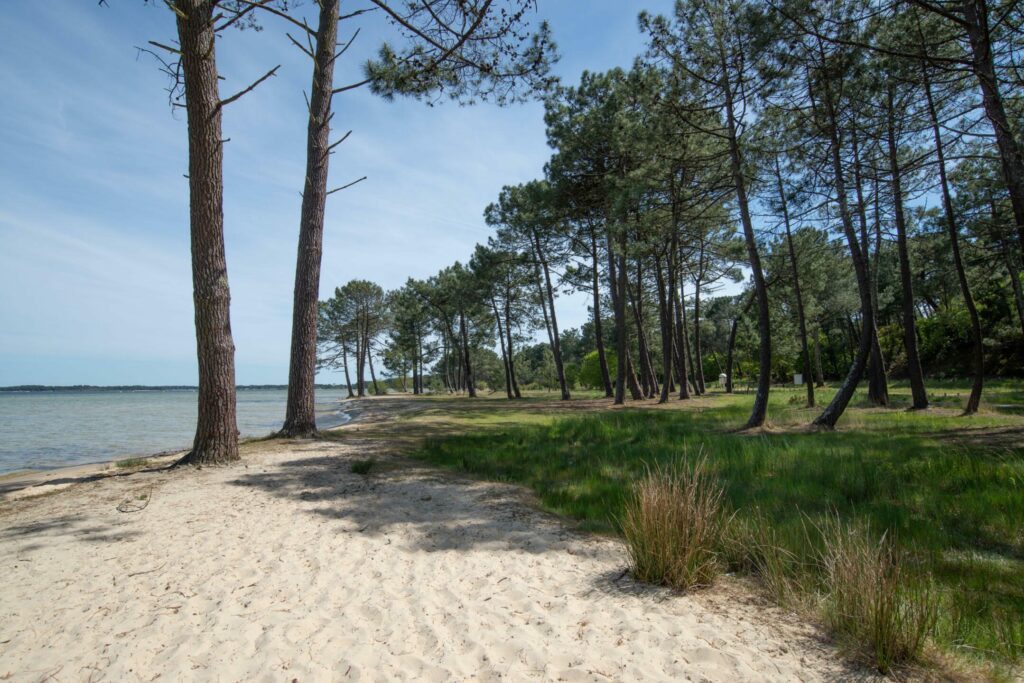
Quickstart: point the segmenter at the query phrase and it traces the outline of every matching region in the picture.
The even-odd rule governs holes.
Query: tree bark
[[[511,294],[509,289],[506,289],[505,312],[506,324],[505,331],[507,339],[508,352],[509,356],[509,370],[511,383],[514,397],[518,399],[522,397],[516,376],[514,358],[514,350],[512,333],[511,314],[511,302],[510,304]]]
[[[815,366],[817,375],[816,382],[819,388],[825,386],[821,357],[820,331],[815,336],[814,352],[815,356]]]
[[[551,343],[557,376],[560,387],[562,400],[570,400],[570,394],[565,375],[560,345],[560,338],[554,302],[554,293],[547,260],[543,254],[539,236],[534,229],[534,239],[537,257],[540,262],[544,278],[546,298],[550,309]]]
[[[993,128],[1002,166],[1004,177],[1010,197],[1016,228],[1022,251],[1024,253],[1024,152],[1015,137],[1005,110],[994,65],[989,25],[987,0],[962,0],[962,10],[972,54],[972,68],[981,88],[984,110]]]
[[[639,298],[640,292],[640,284],[639,259],[637,275],[638,279],[637,288],[638,292],[635,296],[631,286],[626,283],[630,306],[637,331],[637,347],[640,365],[640,381],[643,398],[652,398],[657,392],[657,384],[653,377],[653,370],[651,366],[649,351],[644,330],[641,305]]]
[[[698,277],[694,282],[695,286],[694,305],[694,354],[695,358],[694,375],[694,379],[698,388],[698,392],[703,395],[707,392],[703,369],[703,361],[700,326],[700,295],[701,281]]]
[[[846,408],[863,376],[871,346],[874,322],[866,257],[859,244],[849,209],[840,153],[841,149],[837,118],[827,77],[823,82],[825,91],[824,96],[830,152],[835,187],[842,225],[849,247],[857,281],[862,313],[862,330],[857,351],[847,374],[832,400],[825,409],[812,423],[816,426],[833,429]]]
[[[807,397],[807,407],[815,407],[814,385],[811,373],[811,363],[805,314],[804,310],[797,257],[791,231],[790,217],[788,211],[788,203],[782,180],[781,170],[776,158],[774,167],[783,218],[794,289],[802,356],[802,368]]]
[[[771,375],[771,342],[769,301],[748,202],[745,179],[743,173],[741,152],[739,145],[732,93],[732,87],[729,79],[727,61],[722,53],[721,64],[723,71],[723,88],[725,96],[729,150],[733,180],[742,223],[758,308],[758,328],[760,337],[759,352],[759,369],[757,391],[751,414],[746,424],[746,428],[758,427],[764,424],[766,417]]]
[[[904,342],[907,354],[907,366],[912,394],[912,408],[916,410],[927,409],[928,402],[917,344],[916,315],[915,311],[912,278],[907,240],[907,231],[903,205],[902,187],[898,156],[898,148],[896,140],[893,86],[889,85],[886,97],[887,142],[890,174],[890,182],[897,236],[897,247],[901,281]]]
[[[465,379],[466,387],[469,397],[473,398],[477,397],[471,362],[467,325],[464,311],[460,309],[459,313],[460,321],[460,332],[462,340],[464,359]]]
[[[946,171],[944,148],[926,64],[922,63],[922,82],[924,87],[934,141],[947,231],[949,236],[952,254],[962,296],[970,318],[972,343],[972,389],[964,410],[965,414],[972,414],[978,412],[984,383],[984,356],[983,335],[979,315],[967,277],[961,253],[958,229]]]
[[[690,399],[688,383],[686,358],[684,345],[686,332],[684,323],[681,298],[677,287],[680,275],[678,230],[674,219],[674,225],[671,250],[669,276],[669,285],[673,302],[675,349],[675,353],[678,359],[679,393],[679,399]]]
[[[495,299],[491,297],[492,308],[495,318],[497,329],[497,335],[499,342],[505,376],[507,397],[510,401],[514,399],[511,383],[511,376],[508,357],[506,350],[504,335],[500,317],[498,313],[498,308]]]
[[[370,374],[372,382],[374,395],[379,396],[381,393],[375,374],[372,356],[372,349],[368,340],[367,345],[367,356]]]
[[[593,312],[596,348],[606,397],[613,397],[613,391],[603,338],[603,328],[600,307],[600,278],[597,237],[592,227],[590,231],[591,244],[592,272]]]
[[[869,269],[870,293],[874,318],[871,332],[872,344],[867,369],[868,379],[868,397],[871,404],[877,406],[888,406],[889,400],[885,363],[878,336],[878,292],[877,283],[878,279],[881,237],[881,219],[878,207],[878,183],[876,179],[874,186],[875,247],[873,267]],[[858,137],[855,128],[851,135],[851,145],[853,156],[854,189],[857,202],[857,213],[859,217],[861,248],[867,264],[870,252],[865,198],[863,192],[862,168],[859,151]]]
[[[734,352],[739,318],[735,317],[732,322],[728,344],[726,368],[726,379],[725,392],[731,394],[734,390],[733,376],[734,358]]]
[[[291,349],[286,415],[280,435],[295,437],[310,436],[316,434],[315,409],[315,386],[317,318],[329,160],[329,140],[335,54],[337,40],[339,0],[319,0],[319,16],[309,110],[306,171],[302,202],[294,292]]]
[[[695,365],[689,340],[687,313],[685,307],[685,293],[681,293],[680,297],[681,299],[681,317],[682,329],[683,349],[685,353],[686,362],[690,370],[690,376],[685,377],[685,381],[690,383],[694,394],[698,396],[703,395],[695,381],[690,382]]]
[[[659,307],[659,316],[661,336],[663,381],[659,398],[659,403],[667,403],[669,396],[672,372],[672,347],[671,296],[666,294],[666,284],[660,258],[655,258],[655,266],[656,283]]]
[[[224,464],[239,459],[233,338],[230,323],[230,298],[224,242],[223,207],[223,149],[221,115],[216,59],[214,21],[215,3],[210,0],[174,0],[185,90],[188,127],[191,251],[198,364],[198,419],[192,450],[181,460],[181,464],[206,465]]]
[[[1021,328],[1022,335],[1024,335],[1024,295],[1020,282],[1020,275],[1019,270],[1013,256],[1005,239],[999,238],[1000,246],[1004,264],[1011,282],[1011,288],[1013,292],[1018,321]]]
[[[609,228],[607,237],[610,291],[612,298],[616,337],[617,369],[613,404],[624,404],[627,364],[627,337],[625,321],[624,296],[621,291],[625,274],[624,272],[617,272],[612,236]]]
[[[353,393],[351,383],[348,366],[347,355],[347,345],[342,341],[342,354],[344,373],[347,390],[347,398],[354,398],[355,394]]]

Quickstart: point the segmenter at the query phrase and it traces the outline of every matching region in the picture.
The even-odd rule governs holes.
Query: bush
[[[631,571],[638,580],[684,589],[710,585],[721,571],[721,562],[718,553],[727,520],[723,506],[723,489],[707,472],[706,461],[702,456],[691,468],[685,461],[671,468],[648,468],[645,475],[633,485],[621,523],[627,546]]]
[[[819,528],[824,545],[821,555],[824,586],[822,614],[827,626],[844,645],[867,656],[882,673],[889,673],[893,667],[918,661],[921,657],[925,641],[934,629],[937,619],[937,600],[930,583],[913,585],[902,571],[900,556],[888,539],[874,540],[866,524],[844,524],[835,517]]]

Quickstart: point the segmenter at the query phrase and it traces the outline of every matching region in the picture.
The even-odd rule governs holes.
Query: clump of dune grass
[[[132,469],[144,466],[148,463],[146,458],[137,457],[120,460],[115,463],[115,467],[119,469]]]
[[[745,516],[736,515],[731,518],[722,539],[722,553],[730,571],[757,577],[770,597],[780,605],[793,608],[806,608],[808,604],[807,596],[809,591],[808,569],[796,554],[787,549],[777,530],[765,514],[756,508]]]
[[[375,461],[372,457],[368,459],[365,459],[353,461],[350,467],[350,471],[355,474],[367,475],[373,467],[375,463]]]
[[[719,554],[723,532],[727,525],[728,518],[723,505],[723,489],[708,472],[706,460],[702,455],[692,466],[685,461],[666,467],[659,465],[647,468],[645,475],[633,484],[621,521],[622,530],[626,541],[631,571],[637,580],[684,589],[710,585],[722,570],[722,564]]]
[[[903,558],[886,536],[877,541],[866,523],[845,523],[836,518],[831,518],[818,527],[823,543],[820,558],[822,569],[823,595],[821,614],[826,626],[843,646],[866,657],[883,673],[888,673],[895,667],[912,664],[921,660],[926,641],[934,629],[937,619],[937,596],[929,581],[911,577],[903,568]]]

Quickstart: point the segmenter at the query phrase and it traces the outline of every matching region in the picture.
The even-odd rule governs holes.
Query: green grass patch
[[[148,459],[139,457],[120,460],[115,462],[115,467],[119,469],[133,469],[142,467],[148,464]]]
[[[375,460],[372,458],[368,459],[364,459],[353,461],[350,467],[350,471],[355,474],[366,475],[372,470],[375,464]]]
[[[775,430],[754,434],[735,432],[748,415],[751,395],[718,396],[694,402],[686,409],[618,409],[574,415],[534,416],[519,423],[521,414],[502,411],[486,418],[478,414],[455,434],[431,435],[415,454],[425,461],[492,480],[523,484],[535,491],[545,509],[576,519],[584,529],[618,534],[632,486],[652,467],[668,467],[686,453],[705,453],[707,473],[723,487],[725,503],[736,513],[733,523],[767,531],[772,541],[758,551],[752,542],[735,560],[776,583],[768,588],[780,598],[804,580],[770,569],[786,564],[807,568],[820,581],[825,545],[820,535],[807,532],[835,520],[859,525],[875,539],[886,538],[903,559],[900,570],[910,584],[932,586],[940,605],[932,639],[948,650],[998,663],[1019,663],[1024,647],[1024,453],[1018,446],[1003,446],[998,434],[1024,428],[1021,417],[988,411],[970,418],[958,417],[953,405],[917,414],[900,410],[850,409],[835,433],[782,428],[807,424],[816,413],[789,399],[800,389],[773,390],[770,418]],[[1017,384],[993,391],[993,402],[1014,399],[1021,391]],[[898,402],[905,392],[898,384],[890,389]],[[819,400],[823,406],[831,392],[820,391]]]

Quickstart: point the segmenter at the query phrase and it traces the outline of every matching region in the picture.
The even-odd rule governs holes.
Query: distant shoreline
[[[10,500],[10,496],[13,492],[40,486],[45,487],[45,491],[53,490],[54,481],[63,483],[67,480],[79,480],[84,478],[109,476],[112,470],[117,472],[117,463],[126,460],[135,460],[144,461],[147,466],[164,466],[172,463],[189,451],[189,447],[164,449],[157,452],[143,453],[124,453],[119,456],[49,468],[29,468],[4,472],[0,472],[0,503]],[[324,432],[341,429],[355,423],[363,411],[360,407],[348,407],[353,399],[343,399],[337,404],[345,409],[338,412],[348,417],[344,422],[319,429]],[[272,432],[268,435],[257,435],[239,437],[239,444],[262,441],[274,436]]]
[[[0,387],[0,393],[34,393],[57,392],[115,392],[146,391],[198,391],[198,387],[193,385],[32,385],[15,385]],[[238,391],[257,390],[287,390],[287,384],[267,384],[265,385],[240,385],[236,387]],[[317,384],[316,389],[344,389],[346,385],[336,384]]]

